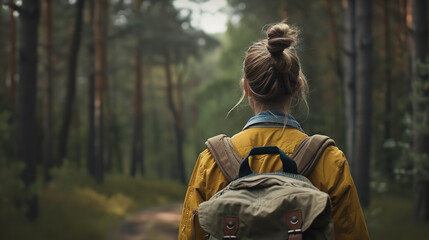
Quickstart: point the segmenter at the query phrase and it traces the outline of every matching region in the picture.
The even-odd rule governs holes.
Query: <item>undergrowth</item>
[[[7,180],[5,176],[13,178],[13,172],[19,173],[19,167],[15,167],[7,173],[3,170],[0,186],[0,193],[2,197],[0,201],[0,239],[38,240],[57,239],[65,240],[108,239],[110,234],[117,228],[123,219],[130,215],[147,208],[174,203],[183,202],[185,187],[178,183],[169,181],[151,180],[140,177],[133,178],[122,175],[107,175],[103,184],[98,184],[90,178],[86,172],[74,169],[69,166],[64,166],[53,171],[53,181],[46,184],[39,182],[35,188],[39,203],[39,216],[31,223],[25,216],[25,208],[17,199],[22,197],[19,193],[23,188],[18,180]]]
[[[364,209],[367,224],[371,239],[388,239],[392,240],[409,239],[427,239],[429,235],[429,222],[424,223],[414,221],[412,215],[413,211],[413,194],[411,184],[406,184],[402,182],[396,182],[385,187],[385,184],[382,184],[382,190],[372,192],[370,208]]]

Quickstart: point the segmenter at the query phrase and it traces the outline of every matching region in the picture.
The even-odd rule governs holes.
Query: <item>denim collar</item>
[[[243,130],[253,127],[283,127],[285,122],[285,116],[286,116],[284,112],[277,110],[272,110],[270,111],[263,111],[254,116],[250,118],[244,127]],[[287,115],[287,120],[286,127],[298,129],[299,131],[304,132],[299,123],[294,119],[292,115],[288,114]]]

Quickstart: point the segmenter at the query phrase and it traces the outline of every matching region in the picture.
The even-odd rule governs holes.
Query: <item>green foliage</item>
[[[238,107],[235,109],[227,116],[228,111],[233,107],[240,98],[241,94],[239,84],[239,80],[223,78],[224,79],[216,79],[210,82],[206,82],[200,86],[198,94],[198,101],[202,107],[199,111],[200,115],[199,128],[204,141],[210,137],[224,132],[230,136],[241,130],[251,115],[250,107],[247,106],[243,107]],[[242,105],[245,105],[248,99],[244,100]]]
[[[343,148],[343,127],[341,85],[333,57],[334,47],[330,39],[331,31],[325,1],[295,1],[273,0],[262,2],[258,0],[227,0],[233,11],[226,33],[210,36],[192,27],[190,19],[183,9],[175,9],[170,0],[144,0],[140,16],[136,15],[133,3],[129,1],[111,1],[109,7],[107,46],[107,78],[106,97],[110,102],[111,112],[116,118],[117,134],[106,128],[105,136],[114,139],[120,150],[115,159],[113,174],[107,174],[105,183],[99,186],[83,171],[88,133],[88,79],[94,68],[89,48],[91,42],[90,3],[86,4],[78,73],[73,129],[70,133],[68,162],[60,169],[53,169],[53,181],[44,186],[41,180],[25,191],[20,176],[24,164],[14,162],[14,144],[15,118],[13,106],[8,98],[8,88],[2,85],[0,91],[0,239],[103,239],[121,219],[140,209],[182,200],[184,192],[183,185],[159,179],[174,179],[176,151],[172,116],[165,97],[164,49],[171,51],[173,86],[176,90],[178,73],[183,71],[183,86],[185,134],[184,150],[188,177],[192,170],[198,153],[205,148],[204,143],[207,138],[222,133],[232,135],[239,131],[252,114],[246,100],[227,116],[228,112],[241,97],[242,63],[247,49],[251,43],[265,38],[265,30],[269,24],[281,21],[287,9],[288,21],[300,29],[300,43],[297,49],[310,86],[309,113],[298,106],[292,113],[300,122],[307,133],[327,134],[335,139],[339,147]],[[408,62],[402,33],[403,19],[391,14],[391,36],[391,45],[393,50],[391,63],[392,75],[392,111],[388,117],[385,113],[385,79],[382,64],[384,31],[380,31],[382,20],[382,8],[374,1],[373,96],[373,148],[371,175],[374,189],[385,190],[376,194],[372,207],[367,211],[368,226],[374,239],[388,239],[385,231],[400,223],[399,218],[411,219],[411,199],[389,192],[394,185],[409,186],[414,175],[429,176],[429,160],[427,155],[417,154],[411,149],[412,131],[428,132],[429,101],[426,95],[409,96]],[[57,136],[66,89],[67,59],[75,8],[68,0],[53,1],[53,47],[55,60],[54,109],[54,132]],[[128,177],[133,129],[132,113],[134,86],[134,54],[138,37],[141,41],[143,54],[144,112],[145,177],[133,179]],[[39,197],[40,216],[33,224],[26,221],[23,202],[33,193]],[[422,120],[418,125],[412,122],[411,116],[405,114],[410,100],[419,102],[426,109],[419,114]],[[343,19],[341,1],[333,1],[336,25],[341,44]],[[394,164],[396,181],[385,181],[386,163],[381,161],[385,157]],[[391,139],[386,141],[382,134],[386,118],[391,120]],[[42,126],[42,106],[43,94],[38,94],[38,127]],[[415,88],[422,91],[429,89],[428,82],[416,82]],[[7,28],[7,9],[3,8],[3,27]],[[428,75],[428,67],[420,64],[421,75]],[[389,237],[393,239],[406,233],[392,231]],[[422,234],[424,225],[417,225],[417,234]],[[1,36],[3,43],[8,41],[7,31]],[[197,110],[196,123],[193,118],[193,103]],[[42,63],[39,67],[39,79],[43,79]],[[43,81],[38,81],[38,91],[42,93]],[[390,5],[394,12],[400,12],[399,6]],[[39,51],[39,59],[44,60],[44,51]],[[192,0],[200,3],[207,0]],[[106,154],[110,150],[106,143]],[[407,229],[414,229],[410,223]],[[40,130],[38,139],[42,139]],[[422,239],[425,235],[416,237]]]
[[[10,122],[11,116],[9,112],[7,111],[1,111],[0,114],[0,160],[6,161],[7,158],[10,153],[11,144],[12,138],[12,130]]]
[[[178,183],[165,181],[157,181],[140,178],[132,178],[121,175],[107,175],[105,184],[99,185],[92,180],[84,171],[77,170],[66,163],[61,169],[55,169],[52,173],[54,180],[39,190],[39,217],[33,222],[29,222],[25,217],[24,211],[15,205],[13,197],[22,187],[22,183],[14,182],[7,178],[16,179],[14,175],[20,172],[20,166],[2,167],[0,173],[1,182],[0,193],[2,197],[0,203],[0,239],[88,239],[106,239],[119,225],[124,218],[140,210],[156,206],[179,202],[183,200],[185,188]]]
[[[23,168],[24,167],[22,163],[17,163],[7,164],[5,159],[0,159],[0,209],[4,208],[8,205],[13,205],[16,200],[22,198],[22,192],[24,189],[24,183],[20,179],[20,175]]]
[[[389,152],[394,152],[397,157],[395,161],[396,166],[395,171],[396,179],[410,183],[413,177],[417,175],[420,179],[429,180],[429,155],[426,153],[417,151],[413,146],[414,135],[417,133],[420,135],[425,135],[429,134],[429,98],[424,92],[429,92],[428,81],[418,77],[413,83],[415,90],[413,94],[409,97],[411,102],[415,108],[413,110],[413,116],[406,114],[403,116],[402,123],[403,132],[402,137],[398,140],[389,139],[384,144],[384,148]],[[420,71],[427,74],[428,65],[424,65],[420,63],[418,65]]]

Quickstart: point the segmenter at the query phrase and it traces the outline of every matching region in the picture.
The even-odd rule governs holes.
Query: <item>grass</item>
[[[371,204],[369,208],[364,210],[367,223],[371,239],[387,239],[391,240],[400,239],[429,239],[429,223],[414,222],[412,214],[412,193],[411,188],[402,187],[401,189],[391,189],[387,192],[379,193],[373,193],[371,200]]]
[[[74,170],[71,166],[66,166],[53,172],[54,180],[48,184],[37,183],[32,191],[37,192],[39,197],[39,217],[33,222],[29,222],[25,216],[25,209],[17,207],[13,196],[18,196],[23,187],[20,182],[11,180],[19,175],[20,169],[16,168],[0,169],[0,239],[35,240],[48,240],[52,239],[71,240],[87,240],[108,239],[112,233],[127,216],[134,214],[140,210],[173,203],[182,202],[185,194],[185,187],[178,183],[165,181],[145,179],[140,177],[134,178],[121,175],[107,175],[104,184],[97,184],[83,171]],[[429,223],[417,223],[412,220],[412,188],[397,184],[392,184],[391,188],[380,191],[373,191],[369,208],[365,209],[365,215],[371,239],[427,239],[429,235]]]
[[[100,185],[96,183],[83,171],[71,170],[65,167],[54,172],[54,181],[44,186],[40,186],[38,191],[39,201],[39,217],[33,222],[29,222],[25,217],[25,209],[17,207],[11,202],[0,202],[0,239],[15,239],[24,240],[29,239],[36,240],[59,239],[63,240],[108,239],[112,233],[126,217],[143,209],[184,201],[185,187],[180,184],[169,181],[152,180],[141,178],[133,178],[121,175],[106,176],[104,184]]]

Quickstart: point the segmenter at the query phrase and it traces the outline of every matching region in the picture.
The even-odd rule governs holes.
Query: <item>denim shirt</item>
[[[244,127],[243,130],[254,127],[283,127],[285,122],[285,118],[286,116],[284,112],[277,110],[273,110],[271,111],[263,111],[254,116],[250,118]],[[299,131],[304,132],[299,123],[289,114],[287,114],[287,118],[286,127],[298,129]]]

